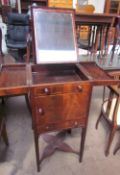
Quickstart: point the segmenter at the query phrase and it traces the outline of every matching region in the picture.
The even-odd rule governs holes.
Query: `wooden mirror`
[[[36,7],[32,7],[32,13],[33,33],[33,43],[34,55],[37,64],[60,63],[77,62],[77,52],[75,32],[74,11],[72,10],[68,10],[52,9]]]

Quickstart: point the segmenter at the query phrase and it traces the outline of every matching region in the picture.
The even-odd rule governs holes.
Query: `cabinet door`
[[[45,128],[50,125],[55,125],[59,124],[64,125],[65,122],[69,122],[67,124],[67,126],[60,127],[64,128],[68,127],[66,128],[72,127],[71,124],[72,124],[71,121],[79,123],[79,126],[83,126],[86,124],[87,120],[88,113],[91,94],[91,85],[87,85],[85,89],[86,90],[82,89],[82,91],[74,93],[67,93],[42,96],[34,97],[32,103],[34,104],[33,111],[33,121],[35,125],[35,127],[39,128],[41,127]],[[53,127],[52,130],[54,129]]]

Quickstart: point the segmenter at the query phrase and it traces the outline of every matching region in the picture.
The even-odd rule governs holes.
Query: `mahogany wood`
[[[47,157],[54,153],[56,149],[62,150],[64,151],[78,153],[72,149],[69,145],[66,145],[63,141],[63,137],[61,137],[62,132],[59,135],[55,136],[48,135],[44,135],[44,139],[48,144],[40,158],[39,154],[39,150],[38,141],[39,135],[47,132],[64,130],[70,128],[77,128],[82,127],[81,143],[79,157],[80,163],[82,160],[86,133],[88,116],[90,102],[91,98],[92,88],[93,85],[101,85],[115,84],[119,82],[114,80],[93,62],[81,62],[80,64],[54,65],[33,65],[31,68],[32,76],[31,74],[33,86],[30,89],[30,101],[32,108],[32,115],[34,135],[36,152],[37,168],[38,172],[40,169],[40,163]]]
[[[51,136],[45,136],[44,139],[49,140],[49,144],[46,148],[44,152],[42,157],[40,159],[39,155],[38,136],[43,133],[62,130],[70,128],[75,128],[82,127],[84,131],[82,132],[81,147],[79,155],[80,155],[80,161],[82,161],[83,152],[84,148],[84,144],[86,133],[87,124],[89,107],[92,89],[92,85],[88,82],[84,82],[81,78],[79,74],[76,74],[75,67],[78,70],[74,65],[74,69],[69,70],[68,74],[66,74],[67,67],[65,65],[66,69],[62,69],[62,75],[60,70],[56,71],[49,71],[42,66],[39,65],[39,71],[34,65],[34,72],[32,72],[33,76],[32,75],[33,81],[31,82],[38,83],[31,88],[30,93],[30,98],[32,109],[33,127],[35,138],[35,143],[37,163],[37,169],[39,172],[40,168],[39,163],[46,157],[50,155],[57,149],[69,152],[76,152],[66,144],[62,143],[62,139]],[[38,76],[38,74],[41,78],[34,81]],[[74,77],[72,77],[71,73],[74,73]],[[57,79],[58,82],[53,80]],[[52,150],[50,149],[53,144]],[[40,83],[44,81],[46,83]],[[54,139],[54,144],[52,143]]]
[[[50,150],[46,149],[49,153],[44,152],[42,157],[40,159],[39,152],[39,146],[38,141],[39,135],[43,134],[47,132],[59,131],[74,128],[82,128],[80,149],[79,154],[79,158],[80,162],[82,161],[84,149],[88,119],[89,108],[90,104],[92,89],[93,85],[106,85],[115,84],[120,81],[114,80],[101,69],[94,63],[87,62],[87,63],[68,64],[40,65],[21,64],[15,65],[5,65],[1,68],[0,77],[0,96],[10,96],[26,94],[30,94],[30,103],[32,111],[33,130],[34,134],[35,146],[37,165],[37,170],[40,171],[40,164],[43,159],[48,156],[58,148],[63,150],[75,152],[66,144],[62,143],[63,139],[57,139],[51,136],[46,136],[45,139],[48,143],[49,138],[50,139],[48,147],[51,147],[52,143],[52,140],[56,139],[56,145],[54,142],[54,149]],[[79,25],[80,19],[80,14],[76,20]],[[100,24],[102,19],[98,17]],[[93,21],[96,20],[92,16]],[[66,34],[65,37],[66,40]]]

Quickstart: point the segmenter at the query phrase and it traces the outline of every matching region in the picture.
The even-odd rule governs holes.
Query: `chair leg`
[[[113,154],[115,155],[120,148],[120,141],[119,141],[115,149],[114,150]]]
[[[36,160],[37,166],[37,170],[39,173],[40,169],[40,162],[39,149],[39,144],[38,140],[39,138],[38,133],[37,135],[34,131],[34,136],[35,146]]]
[[[108,156],[109,154],[110,147],[114,137],[116,130],[116,128],[113,128],[110,133],[108,140],[107,146],[105,151],[105,155]]]
[[[102,111],[101,111],[96,123],[95,128],[98,129],[98,125],[100,120],[102,116]]]
[[[86,128],[82,128],[81,140],[80,149],[80,153],[79,162],[82,162],[83,157],[84,147],[86,135]]]
[[[8,145],[9,147],[9,143],[7,134],[5,122],[3,125],[2,133],[2,137],[7,147]]]

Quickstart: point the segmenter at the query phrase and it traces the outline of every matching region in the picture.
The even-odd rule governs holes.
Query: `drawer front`
[[[45,96],[56,94],[70,93],[85,92],[87,93],[88,92],[89,84],[81,83],[77,82],[77,83],[64,84],[46,85],[47,86],[43,85],[45,86],[42,85],[38,87],[36,87],[32,89],[32,94],[34,94],[34,96],[39,97],[37,96],[42,96],[46,95]]]
[[[78,120],[68,121],[56,123],[48,124],[40,126],[38,124],[36,127],[36,131],[39,133],[51,132],[61,130],[70,128],[74,128],[85,127],[84,120],[82,119],[83,120]]]

